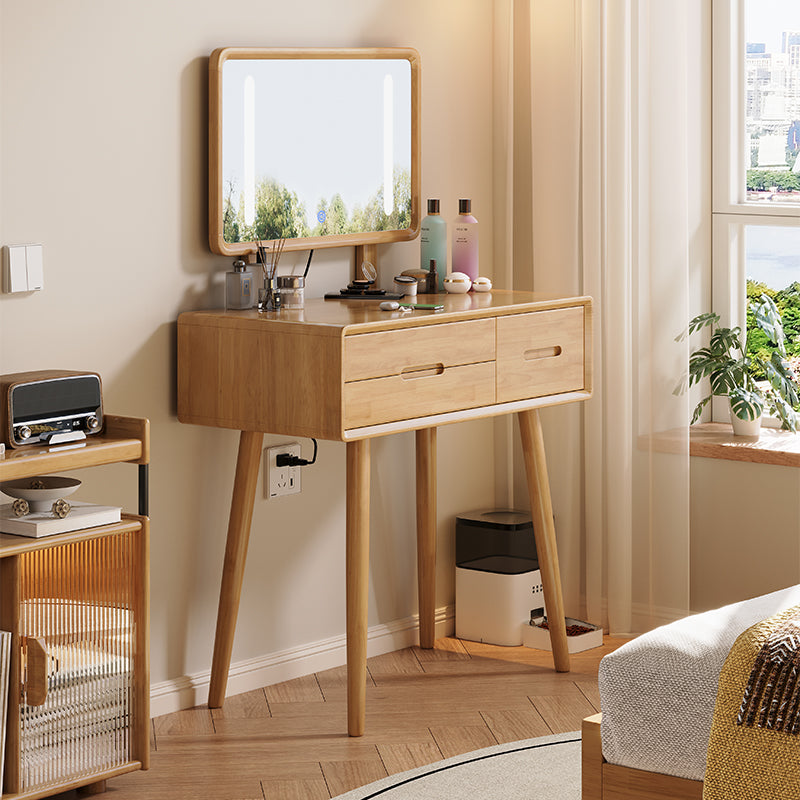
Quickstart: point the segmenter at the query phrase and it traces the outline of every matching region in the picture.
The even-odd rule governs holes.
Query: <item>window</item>
[[[725,324],[745,326],[747,297],[767,289],[782,309],[790,353],[800,354],[800,3],[795,0],[713,0],[712,229],[712,304]],[[722,422],[728,419],[727,403],[715,397],[712,417]]]

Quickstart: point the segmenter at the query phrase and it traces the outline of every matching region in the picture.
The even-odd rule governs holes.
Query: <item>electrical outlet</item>
[[[289,454],[301,457],[301,448],[299,443],[293,442],[273,447],[267,448],[264,453],[265,459],[265,497],[272,498],[289,494],[295,494],[301,492],[301,466],[277,466],[276,461],[278,454]]]

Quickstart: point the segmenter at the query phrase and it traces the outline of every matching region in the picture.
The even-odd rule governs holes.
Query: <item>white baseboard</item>
[[[678,609],[662,606],[649,606],[644,603],[634,603],[632,609],[632,619],[633,631],[640,633],[651,630],[656,627],[668,624],[683,618],[692,613],[687,609]]]
[[[265,655],[231,664],[227,685],[226,696],[238,694],[346,664],[346,635],[341,635],[303,646]],[[151,685],[150,702],[153,717],[189,708],[207,703],[211,670],[201,672]],[[368,629],[367,651],[369,657],[395,651],[418,643],[419,617],[415,615],[408,618],[374,626]],[[452,636],[454,629],[454,606],[450,605],[437,609],[435,617],[435,637]]]

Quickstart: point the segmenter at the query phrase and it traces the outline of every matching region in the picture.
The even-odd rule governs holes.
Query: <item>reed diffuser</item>
[[[263,278],[263,288],[259,289],[258,311],[275,311],[280,309],[280,296],[276,286],[276,272],[285,244],[286,238],[282,237],[273,243],[271,249],[268,249],[266,244],[257,239],[257,258],[261,266]]]

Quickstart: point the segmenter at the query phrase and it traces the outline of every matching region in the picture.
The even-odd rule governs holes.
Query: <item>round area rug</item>
[[[339,796],[334,800],[451,800],[455,798],[476,797],[484,800],[580,800],[581,788],[580,757],[580,732],[571,732],[499,745],[464,754],[391,776]]]

